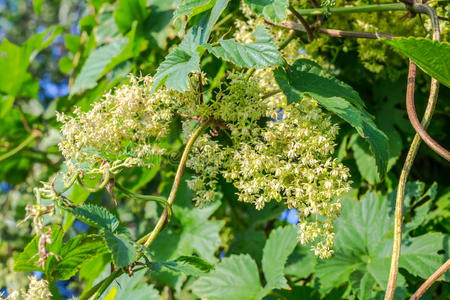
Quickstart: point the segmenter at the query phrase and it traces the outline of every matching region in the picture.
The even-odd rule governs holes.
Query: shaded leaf
[[[117,27],[122,34],[127,33],[131,28],[134,21],[143,22],[147,18],[149,14],[146,7],[146,0],[119,0],[119,5],[115,8],[114,13],[114,19],[116,23]]]
[[[135,261],[137,257],[137,251],[134,247],[134,242],[128,237],[124,234],[115,234],[108,230],[105,230],[104,235],[105,240],[109,250],[112,255],[114,263],[118,267],[124,267],[129,265]]]
[[[239,299],[243,300],[250,299],[255,299],[262,289],[259,278],[257,266],[254,260],[248,255],[232,255],[232,256],[225,258],[217,265],[215,269],[195,282],[192,287],[194,293],[198,296],[204,298],[224,300],[232,300]]]

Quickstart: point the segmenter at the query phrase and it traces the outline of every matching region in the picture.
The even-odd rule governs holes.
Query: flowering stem
[[[421,140],[420,135],[416,133],[410,147],[403,167],[401,173],[398,186],[396,198],[394,224],[394,236],[390,270],[387,288],[386,289],[385,300],[392,300],[394,297],[395,289],[398,273],[401,246],[402,224],[402,216],[403,200],[407,178],[420,145]],[[422,125],[425,131],[429,124],[436,105],[439,84],[437,80],[432,79],[430,93],[426,109],[422,121]],[[427,14],[431,20],[433,31],[433,40],[440,40],[439,25],[437,15],[433,9],[425,5],[414,3],[413,9]],[[416,65],[410,60],[407,90],[407,102],[411,101],[410,99],[414,97],[414,92]]]
[[[42,132],[38,130],[33,130],[29,136],[21,143],[16,147],[7,152],[0,156],[0,162],[9,158],[21,151],[23,149],[30,143],[37,138],[41,137],[42,136]]]
[[[202,124],[192,135],[189,139],[183,152],[170,193],[167,202],[170,206],[174,202],[181,180],[182,175],[184,170],[189,153],[194,143],[201,133],[210,125],[210,120]],[[163,227],[164,223],[165,223],[169,213],[167,207],[166,207],[163,212],[158,221],[153,231],[138,241],[140,243],[144,242],[144,247],[149,247]]]
[[[447,271],[450,267],[450,259],[449,259],[430,276],[419,288],[413,295],[410,299],[411,300],[417,300],[430,288],[433,283]]]

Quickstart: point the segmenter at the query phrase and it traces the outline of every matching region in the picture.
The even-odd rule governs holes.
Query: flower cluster
[[[30,280],[29,285],[28,292],[23,289],[19,291],[16,290],[11,292],[6,299],[11,300],[45,300],[52,299],[52,294],[50,290],[48,281],[42,279],[38,280],[36,276],[30,276],[29,279]]]
[[[78,107],[74,112],[75,116],[68,116],[64,114],[58,114],[58,120],[64,123],[61,130],[65,139],[59,145],[70,171],[76,172],[84,164],[93,165],[100,162],[102,166],[108,166],[119,165],[126,160],[126,167],[136,166],[150,166],[153,156],[161,155],[163,151],[155,142],[162,139],[168,133],[173,108],[175,104],[174,93],[162,87],[151,95],[152,80],[150,76],[139,78],[131,76],[130,84],[126,84],[111,93],[106,94],[102,100],[93,104],[92,110],[83,113]]]
[[[302,244],[315,242],[313,249],[318,256],[325,258],[331,255],[334,238],[333,221],[339,214],[341,206],[338,197],[349,189],[348,176],[348,169],[331,157],[334,150],[334,139],[337,133],[337,128],[321,110],[315,100],[305,98],[301,103],[286,105],[283,111],[276,115],[258,95],[258,87],[246,81],[244,85],[237,75],[223,95],[219,94],[216,102],[212,104],[215,108],[215,118],[223,121],[225,130],[229,135],[230,143],[220,143],[206,134],[196,141],[193,152],[188,161],[188,166],[198,173],[188,184],[198,194],[195,198],[200,205],[214,199],[214,194],[210,189],[215,189],[218,175],[222,176],[228,181],[233,183],[238,190],[238,200],[254,204],[258,210],[263,208],[266,203],[272,200],[285,203],[289,208],[296,208],[299,212],[300,221],[299,228],[299,238]],[[245,86],[247,91],[242,93]]]

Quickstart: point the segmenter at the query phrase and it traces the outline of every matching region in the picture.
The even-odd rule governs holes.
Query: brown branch
[[[307,34],[309,43],[310,42],[313,41],[314,37],[313,30],[306,21],[295,9],[291,4],[288,9],[299,19],[305,30]]]
[[[450,152],[443,147],[432,138],[423,127],[418,119],[415,108],[414,97],[415,76],[416,66],[414,62],[410,61],[410,66],[408,88],[407,94],[406,105],[408,116],[412,125],[415,130],[420,136],[425,143],[434,151],[442,157],[448,161],[450,161]],[[431,93],[436,94],[438,93],[439,85],[436,79],[432,78],[431,89]]]
[[[410,299],[411,300],[417,300],[430,288],[433,283],[447,271],[450,267],[450,259],[449,259],[430,276],[419,288],[413,295]]]
[[[330,29],[320,28],[316,30],[318,33],[334,37],[362,38],[373,39],[378,39],[385,38],[390,40],[397,36],[389,34],[384,33],[372,32],[345,31],[344,30]],[[276,23],[269,20],[265,19],[265,22],[271,25],[295,30],[296,31],[307,32],[306,28],[301,24],[296,23],[287,21],[279,23]]]

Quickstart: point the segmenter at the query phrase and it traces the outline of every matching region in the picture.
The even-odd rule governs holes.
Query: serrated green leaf
[[[275,22],[283,22],[286,18],[286,10],[289,5],[289,0],[243,0],[249,6],[251,10],[265,18],[269,19]]]
[[[212,8],[217,0],[182,0],[178,5],[174,13],[173,19],[174,18],[175,19],[183,15],[187,15],[188,16],[188,20],[194,16],[206,11]]]
[[[228,4],[228,0],[217,0],[210,12],[200,21],[198,25],[189,29],[180,45],[167,55],[165,59],[159,66],[155,75],[151,91],[152,92],[165,84],[167,88],[179,91],[185,91],[188,89],[189,83],[188,75],[192,72],[200,72],[200,58],[199,51],[203,51],[200,46],[207,42],[211,32],[212,27],[219,17],[222,12]]]
[[[298,238],[297,229],[293,226],[287,226],[287,227],[275,229],[270,235],[265,245],[263,252],[262,266],[267,284],[264,289],[268,291],[277,288],[286,288],[288,287],[286,279],[284,277],[284,267],[288,258],[298,243]]]
[[[114,264],[119,268],[127,266],[131,264],[136,260],[137,256],[137,251],[134,246],[134,242],[128,237],[124,234],[115,234],[108,230],[104,230],[104,237],[109,250],[112,255]]]
[[[98,48],[90,53],[80,72],[75,79],[75,80],[70,92],[71,95],[75,94],[83,90],[89,89],[95,87],[96,83],[100,76],[102,76],[104,70],[109,63],[124,50],[128,43],[128,38],[119,38],[107,45]]]
[[[219,40],[220,46],[213,47],[209,45],[205,45],[205,48],[216,56],[242,67],[253,68],[260,68],[277,65],[282,65],[284,62],[269,32],[262,26],[258,26],[253,34],[255,38],[255,42],[242,45],[233,40]]]
[[[177,48],[171,52],[159,66],[155,75],[152,90],[155,90],[164,84],[167,88],[176,90],[181,92],[188,90],[189,82],[188,75],[192,72],[200,72],[200,56],[196,51],[191,53],[185,51]]]
[[[256,299],[262,288],[259,278],[257,266],[254,260],[248,255],[232,255],[232,256],[225,258],[217,265],[215,269],[195,282],[192,287],[194,293],[198,296],[204,298],[223,300],[230,300],[241,299],[239,300]]]
[[[88,204],[74,208],[66,208],[67,212],[68,211],[84,222],[90,225],[100,229],[106,229],[113,232],[117,229],[119,225],[119,221],[116,217],[103,207],[98,206],[91,204]]]
[[[70,240],[62,246],[60,254],[60,261],[59,259],[51,272],[53,278],[60,280],[68,280],[78,272],[84,262],[97,254],[101,250],[105,248],[104,242],[99,235],[92,235],[84,236],[80,235]]]
[[[431,39],[408,37],[410,38],[395,38],[391,40],[383,39],[383,42],[393,47],[411,59],[422,69],[429,75],[448,87],[450,87],[450,43],[444,41],[442,42],[429,40]]]
[[[175,216],[184,228],[180,236],[176,253],[179,256],[190,255],[194,252],[198,253],[199,256],[210,262],[214,262],[216,260],[214,255],[216,251],[221,244],[221,239],[219,233],[224,224],[224,221],[214,220],[207,220],[221,204],[220,202],[214,202],[214,203],[203,208],[183,208],[173,205],[173,211]]]
[[[437,255],[438,251],[443,249],[445,234],[434,232],[436,233],[430,233],[412,238],[407,238],[402,242],[402,246],[399,266],[414,275],[423,278],[428,278],[443,262],[441,255]]]
[[[27,245],[22,252],[18,254],[15,258],[15,264],[13,270],[17,272],[20,271],[43,271],[47,276],[52,275],[48,272],[56,263],[56,258],[54,255],[50,255],[46,261],[44,270],[41,266],[35,264],[39,258],[38,254],[40,236],[36,235]],[[52,243],[46,245],[46,250],[54,254],[58,255],[61,250],[64,233],[59,226],[54,225],[50,226]],[[48,228],[43,230],[46,234],[49,230]]]
[[[31,242],[25,247],[24,251],[16,256],[14,270],[17,271],[43,271],[46,276],[53,280],[64,280],[68,279],[77,273],[84,261],[97,254],[97,252],[104,248],[104,243],[100,237],[95,235],[85,236],[78,236],[63,243],[63,239],[64,233],[61,227],[55,225],[51,227],[51,243],[46,245],[46,250],[51,253],[47,258],[44,269],[36,264],[39,258],[38,254],[38,245],[40,236],[35,236]]]
[[[334,78],[325,75],[318,65],[306,59],[299,59],[291,66],[289,71],[279,68],[274,71],[274,75],[278,84],[288,98],[288,102],[299,102],[306,94],[312,97],[328,110],[334,113],[353,126],[356,130],[369,144],[376,161],[378,172],[381,178],[385,176],[388,165],[389,155],[389,145],[387,136],[380,130],[376,126],[371,115],[363,108],[363,104],[357,92],[347,85]]]
[[[210,270],[214,269],[214,266],[209,263],[201,258],[196,256],[180,256],[174,261],[178,262],[182,262],[193,266],[200,270],[205,272],[209,272]]]
[[[382,292],[387,285],[392,249],[393,211],[396,191],[386,196],[371,192],[362,197],[361,201],[349,198],[344,200],[342,215],[336,222],[336,230],[335,253],[332,258],[317,265],[315,274],[320,279],[320,290],[323,295],[333,288],[350,281],[353,290],[359,295],[359,299],[371,299],[377,291]],[[416,237],[403,236],[400,260],[400,267],[414,275],[426,278],[445,261],[445,257],[437,252],[444,250],[443,240],[444,236],[440,233],[429,233]],[[402,299],[406,291],[404,278],[399,274],[396,299]],[[421,198],[424,189],[418,189],[416,184],[408,184],[407,189],[410,196]]]
[[[119,300],[123,299],[144,300],[160,300],[162,299],[157,289],[151,284],[147,284],[144,277],[145,275],[145,271],[139,271],[130,276],[127,274],[123,274],[115,280],[109,291],[108,290],[104,293],[106,295],[104,299],[114,299]]]

